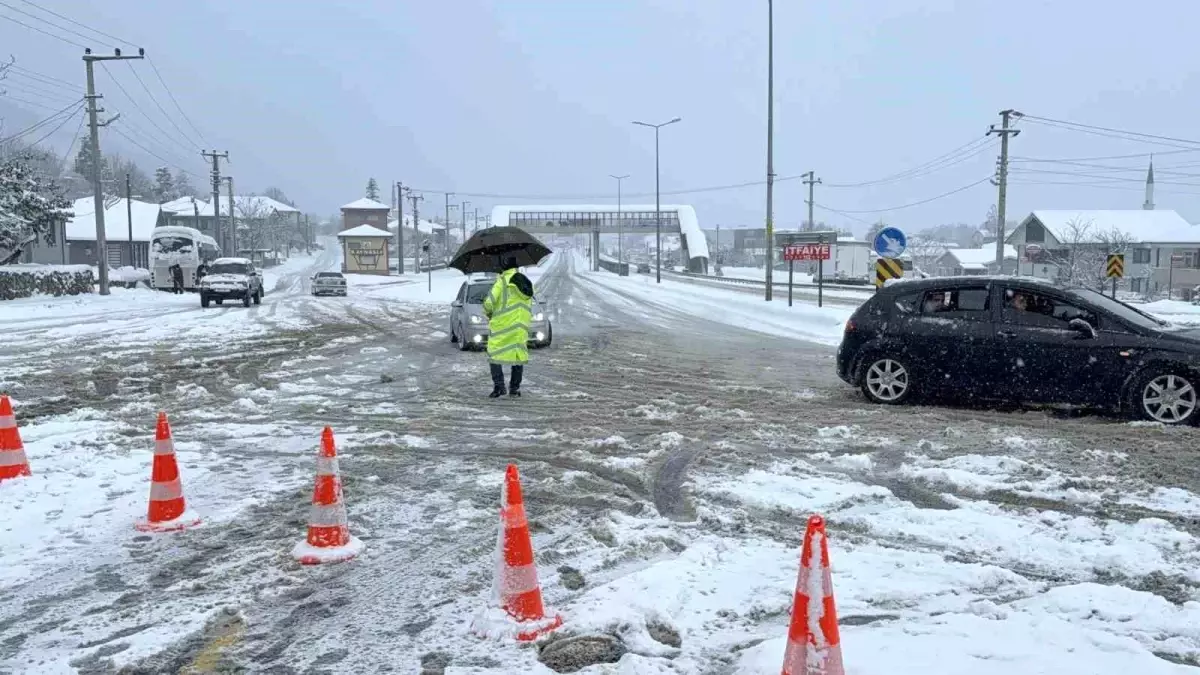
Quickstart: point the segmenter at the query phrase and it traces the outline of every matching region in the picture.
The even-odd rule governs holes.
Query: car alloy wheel
[[[909,374],[906,368],[900,363],[891,359],[879,359],[871,364],[865,376],[865,384],[871,396],[882,402],[888,403],[900,401],[909,390]]]
[[[1153,420],[1167,424],[1177,424],[1190,419],[1195,412],[1198,404],[1196,388],[1186,378],[1175,374],[1162,374],[1148,381],[1142,391],[1142,407],[1148,417]]]

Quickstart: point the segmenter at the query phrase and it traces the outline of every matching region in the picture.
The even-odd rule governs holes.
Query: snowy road
[[[714,307],[713,296],[685,286],[585,272],[566,254],[532,274],[553,311],[555,345],[534,354],[521,401],[489,401],[484,355],[454,350],[446,333],[448,302],[462,277],[435,272],[432,295],[420,281],[360,283],[347,298],[309,298],[304,279],[338,262],[330,253],[276,273],[262,307],[200,311],[194,297],[116,298],[112,310],[92,303],[68,319],[31,303],[0,349],[0,381],[15,395],[35,477],[0,487],[6,540],[0,563],[0,672],[215,672],[547,672],[535,650],[479,640],[466,627],[489,596],[499,488],[506,461],[520,463],[546,602],[563,610],[570,632],[614,635],[620,666],[592,666],[587,672],[778,673],[804,516],[821,510],[829,520],[846,661],[857,675],[996,673],[1186,673],[1200,659],[1200,468],[1196,430],[1128,424],[1105,418],[938,407],[883,408],[869,405],[834,376],[832,338],[848,312]],[[346,565],[301,569],[288,554],[303,534],[317,434],[326,423],[337,433],[352,531],[368,544],[363,557]],[[187,496],[207,526],[171,536],[140,536],[130,525],[145,507],[153,413],[161,407],[172,415]],[[545,662],[563,670],[598,660],[568,645]]]

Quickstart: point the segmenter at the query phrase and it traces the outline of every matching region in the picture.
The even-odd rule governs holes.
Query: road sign
[[[784,247],[784,261],[806,261],[827,260],[831,259],[831,245],[827,243],[821,244],[790,244]]]
[[[882,257],[887,258],[898,258],[903,253],[907,246],[907,238],[903,231],[895,227],[884,227],[877,235],[873,243],[873,247],[876,253]]]
[[[1113,279],[1124,278],[1124,254],[1108,254],[1106,266],[1106,276]]]
[[[1025,246],[1025,259],[1028,261],[1035,261],[1041,254],[1043,250],[1043,246],[1036,244],[1029,244]]]
[[[903,274],[903,269],[902,264],[898,259],[881,257],[876,260],[875,269],[876,273],[875,282],[876,287],[880,288],[889,280],[902,278]]]

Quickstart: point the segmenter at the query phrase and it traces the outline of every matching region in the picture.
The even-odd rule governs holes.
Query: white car
[[[311,292],[312,296],[331,295],[346,297],[347,293],[347,286],[345,277],[341,273],[335,272],[320,272],[311,277]]]

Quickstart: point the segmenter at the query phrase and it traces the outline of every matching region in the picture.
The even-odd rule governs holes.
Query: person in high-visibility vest
[[[533,283],[518,270],[515,258],[505,260],[504,270],[496,280],[483,304],[484,314],[489,318],[489,332],[487,349],[494,388],[489,398],[498,398],[507,393],[513,397],[519,397],[524,365],[528,362],[528,334],[532,316]],[[505,385],[504,369],[506,365],[511,366],[511,379],[507,389]]]

